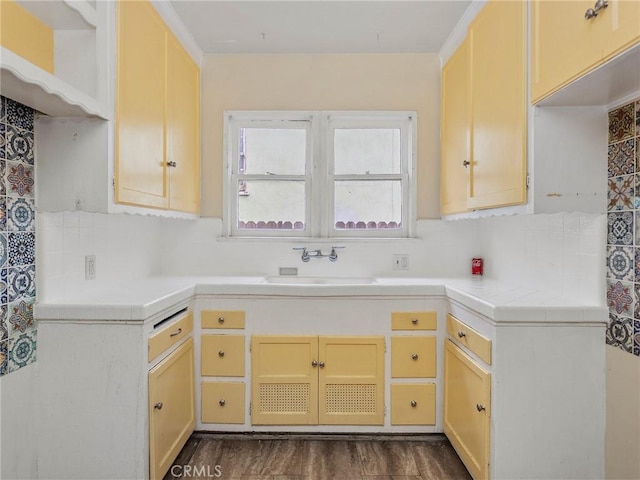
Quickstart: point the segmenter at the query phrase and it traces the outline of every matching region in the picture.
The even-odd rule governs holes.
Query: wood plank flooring
[[[299,436],[235,435],[196,433],[189,440],[163,480],[219,478],[223,480],[433,480],[471,480],[470,476],[448,441],[442,436],[407,438],[381,437],[329,437]]]

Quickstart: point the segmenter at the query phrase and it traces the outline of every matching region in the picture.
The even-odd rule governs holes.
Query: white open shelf
[[[59,0],[55,1],[49,0],[44,1],[40,0],[16,0],[20,5],[54,30],[72,30],[95,29],[97,25],[97,16],[96,9],[84,0]]]

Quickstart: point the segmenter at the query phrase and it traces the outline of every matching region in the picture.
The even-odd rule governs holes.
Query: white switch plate
[[[96,255],[85,255],[85,280],[94,280],[96,276]]]
[[[408,254],[392,254],[392,270],[408,270],[409,268],[408,258],[409,258]]]

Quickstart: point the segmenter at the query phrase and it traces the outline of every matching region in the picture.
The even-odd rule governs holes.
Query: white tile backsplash
[[[471,257],[482,256],[485,260],[485,276],[521,287],[552,291],[557,294],[595,299],[602,297],[605,262],[604,249],[606,226],[606,215],[572,213],[504,216],[452,221],[422,220],[418,222],[418,239],[386,240],[348,240],[343,242],[291,240],[227,239],[221,237],[222,227],[220,219],[185,220],[121,214],[103,214],[80,212],[38,213],[39,243],[39,298],[52,298],[84,282],[84,255],[96,255],[97,282],[136,278],[159,274],[172,275],[276,275],[279,267],[298,267],[299,275],[465,277],[470,275]],[[326,259],[301,262],[299,253],[292,250],[293,246],[303,245],[328,251],[335,242],[347,246],[339,252],[339,261],[331,262]],[[392,271],[391,256],[396,253],[409,254],[409,271]]]

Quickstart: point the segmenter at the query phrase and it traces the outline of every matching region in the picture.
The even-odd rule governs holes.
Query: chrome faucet
[[[317,249],[309,251],[306,247],[293,247],[294,250],[302,251],[301,260],[306,263],[312,258],[329,258],[329,260],[333,262],[337,260],[338,256],[336,250],[337,249],[346,248],[343,246],[332,246],[330,254],[323,254],[321,249]]]

